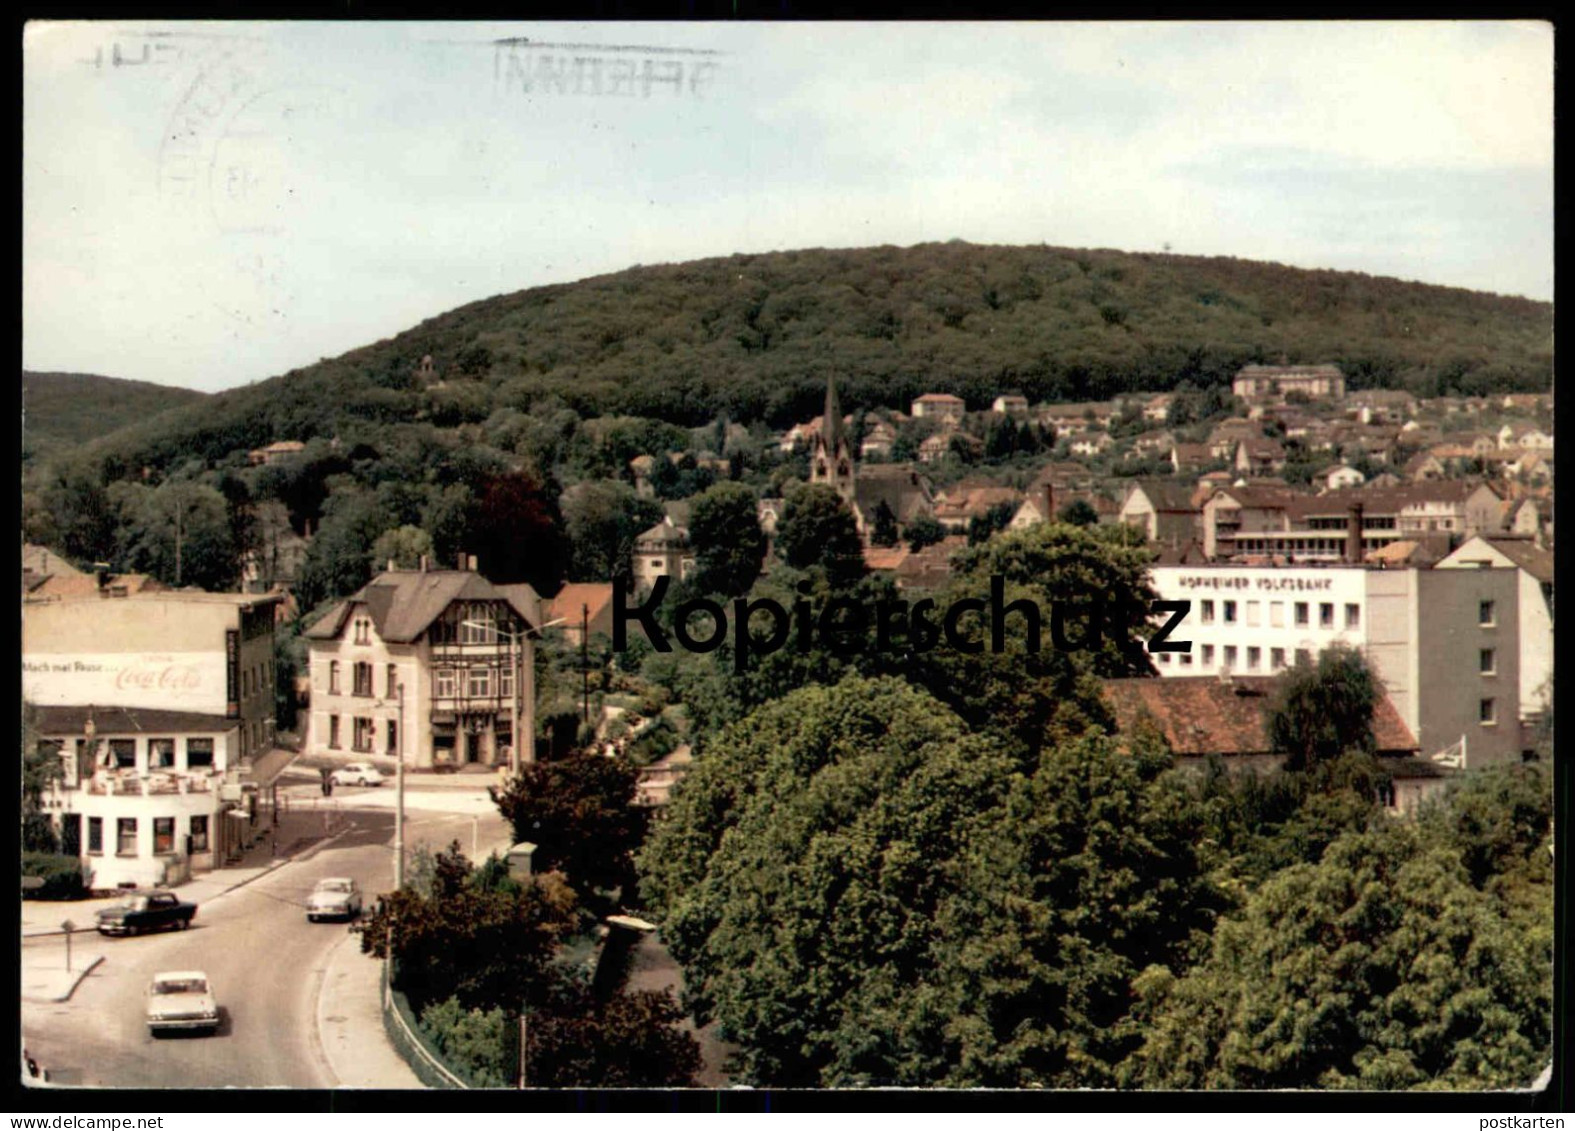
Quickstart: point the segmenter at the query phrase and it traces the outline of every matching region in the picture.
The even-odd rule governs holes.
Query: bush
[[[41,900],[73,900],[86,898],[89,894],[91,875],[76,857],[40,852],[24,852],[22,860],[22,876],[37,877],[44,881],[42,887],[24,893],[24,897]]]
[[[450,1069],[476,1087],[504,1087],[514,1082],[508,1022],[503,1009],[465,1009],[455,997],[428,1006],[421,1013],[419,1027],[422,1033],[438,1051]]]

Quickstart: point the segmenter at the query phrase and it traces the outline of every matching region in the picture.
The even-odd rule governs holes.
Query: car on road
[[[198,971],[176,971],[155,974],[148,990],[146,1012],[147,1025],[154,1036],[173,1031],[217,1031],[220,1021],[219,1009],[210,983],[205,973]]]
[[[334,785],[380,786],[386,780],[376,767],[366,762],[353,762],[334,770],[330,777]]]
[[[343,877],[319,879],[307,901],[307,917],[309,921],[316,922],[324,918],[342,918],[348,920],[358,917],[362,911],[362,894],[355,880]]]
[[[153,891],[135,895],[120,904],[97,911],[97,930],[104,935],[132,935],[147,931],[173,928],[187,929],[198,909],[196,904],[184,902],[170,891]]]

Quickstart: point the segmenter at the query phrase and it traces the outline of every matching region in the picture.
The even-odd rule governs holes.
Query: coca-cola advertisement
[[[23,662],[24,694],[30,701],[43,705],[93,704],[146,707],[219,714],[226,712],[225,660],[222,653],[182,652],[166,653],[33,654]]]

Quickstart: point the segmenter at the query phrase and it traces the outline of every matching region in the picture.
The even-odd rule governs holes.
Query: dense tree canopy
[[[768,705],[735,726],[682,785],[641,856],[643,893],[658,911],[700,1017],[718,1017],[728,1038],[739,1043],[747,1080],[781,1086],[879,1084],[1043,1085],[1109,1082],[1096,1059],[1133,1040],[1120,1026],[1131,996],[1126,981],[1152,962],[1180,962],[1212,915],[1189,845],[1195,828],[1153,779],[1168,762],[1160,755],[1132,757],[1104,738],[1088,737],[1025,762],[991,738],[969,735],[961,720],[926,694],[896,681],[853,678],[831,688],[807,688]]]
[[[788,565],[800,570],[820,567],[836,588],[852,585],[865,573],[862,543],[853,514],[836,490],[825,484],[806,484],[788,493],[777,527],[776,540],[778,551]]]
[[[693,502],[689,527],[691,541],[696,553],[694,584],[701,592],[733,597],[746,593],[759,575],[766,554],[766,539],[758,518],[756,493],[740,483],[724,482],[714,486],[697,497]]]

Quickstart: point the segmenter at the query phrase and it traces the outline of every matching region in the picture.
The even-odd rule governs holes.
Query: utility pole
[[[589,694],[588,639],[588,604],[582,604],[582,627],[581,650],[582,684],[582,721],[589,722],[588,699]]]
[[[523,631],[511,633],[510,638],[514,659],[514,678],[512,682],[511,707],[511,720],[510,769],[512,774],[518,775],[521,765],[521,744],[523,740],[520,730],[520,702],[522,690],[521,685],[523,681],[524,635]]]
[[[404,818],[405,760],[403,754],[405,727],[403,712],[404,685],[401,680],[396,687],[398,702],[398,740],[396,744],[396,803],[394,884],[396,891],[402,890],[404,885]]]

